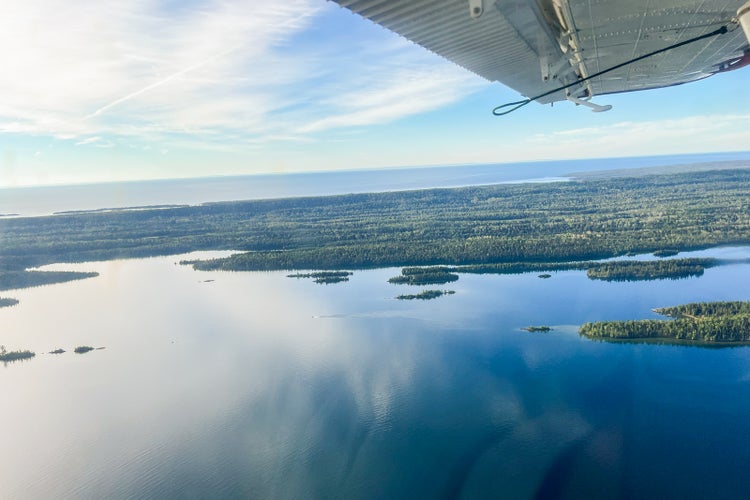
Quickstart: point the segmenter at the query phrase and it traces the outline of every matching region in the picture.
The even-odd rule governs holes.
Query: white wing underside
[[[333,0],[339,4],[408,39],[488,80],[502,83],[531,98],[624,62],[694,37],[709,33],[729,23],[745,0],[486,0],[471,0],[484,8],[482,14],[476,19],[470,16],[469,0]],[[662,53],[572,87],[569,93],[578,97],[663,87],[701,79],[717,71],[722,63],[742,56],[748,45],[741,28]],[[547,103],[566,99],[565,91],[560,91],[536,101]]]

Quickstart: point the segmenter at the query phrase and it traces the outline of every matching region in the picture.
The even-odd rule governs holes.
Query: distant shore
[[[46,264],[181,254],[202,250],[241,250],[230,257],[187,262],[199,270],[249,271],[268,270],[313,270],[317,273],[402,266],[407,271],[391,282],[416,285],[446,283],[458,279],[458,273],[546,273],[572,269],[586,270],[593,279],[660,279],[698,276],[708,267],[722,264],[708,260],[660,259],[649,263],[597,261],[631,255],[657,252],[666,255],[723,245],[750,245],[750,214],[736,200],[745,199],[750,181],[750,168],[590,180],[547,184],[514,184],[316,197],[230,202],[168,208],[76,213],[46,217],[0,219],[0,290],[96,276],[92,273],[57,274],[26,270]],[[325,282],[344,281],[348,276],[317,277]]]

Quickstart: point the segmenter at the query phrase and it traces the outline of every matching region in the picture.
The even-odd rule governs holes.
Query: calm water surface
[[[285,277],[285,273],[198,272],[175,264],[182,256],[48,267],[100,271],[100,277],[78,282],[1,293],[20,300],[20,305],[0,310],[0,341],[10,349],[27,348],[38,352],[35,359],[0,366],[2,450],[0,457],[0,498],[521,498],[574,497],[743,498],[750,489],[746,468],[750,460],[750,347],[717,348],[596,342],[578,338],[577,325],[592,320],[657,317],[650,308],[704,300],[750,300],[750,265],[739,264],[709,269],[701,278],[640,283],[607,283],[588,280],[583,272],[560,272],[543,281],[534,274],[462,276],[458,282],[442,286],[457,293],[430,301],[397,301],[392,298],[421,288],[387,284],[398,269],[357,271],[348,283],[324,286]],[[700,252],[721,257],[748,258],[749,247]],[[554,332],[533,334],[519,330],[525,325],[553,325]],[[106,348],[80,355],[69,352],[79,344]],[[59,347],[70,351],[60,355],[42,354]]]

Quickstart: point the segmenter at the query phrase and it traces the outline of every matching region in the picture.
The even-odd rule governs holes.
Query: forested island
[[[670,320],[650,320],[606,321],[584,324],[578,329],[581,335],[591,338],[619,340],[644,339],[666,339],[704,343],[733,344],[750,342],[750,302],[712,302],[708,303],[695,303],[672,307],[654,309],[657,313],[674,318]]]
[[[313,279],[314,282],[320,284],[331,284],[349,281],[349,277],[354,273],[346,271],[319,271],[321,272],[305,273],[298,273],[286,275],[290,278],[305,279]]]
[[[400,295],[395,298],[398,300],[431,300],[440,297],[444,295],[450,295],[455,294],[455,291],[449,290],[426,290],[417,294],[410,294]]]
[[[244,252],[229,257],[191,263],[198,269],[246,270],[351,269],[414,266],[461,266],[460,272],[511,272],[515,270],[546,272],[567,269],[589,270],[594,260],[662,251],[686,251],[721,245],[750,243],[750,169],[736,169],[624,178],[578,180],[564,183],[512,184],[443,189],[218,203],[197,206],[68,214],[43,217],[0,218],[0,285],[10,288],[40,284],[40,275],[27,274],[26,269],[44,264],[177,254],[200,250],[234,250]]]
[[[389,283],[398,284],[421,285],[443,284],[459,280],[458,275],[453,273],[449,268],[443,267],[407,267],[402,269],[401,275],[393,277],[388,280]]]
[[[655,260],[651,261],[616,261],[596,264],[587,269],[587,276],[591,279],[610,281],[631,281],[665,279],[677,279],[702,275],[705,269],[719,264],[718,259],[708,258],[684,258],[680,259]]]
[[[29,359],[36,356],[34,352],[27,350],[7,351],[5,346],[0,346],[0,362],[6,363],[25,359]],[[74,349],[74,353],[83,354],[95,350],[104,349],[104,347],[95,348],[90,346],[79,346]],[[66,350],[58,347],[57,349],[50,351],[49,354],[57,355],[58,354],[62,354],[66,352]]]
[[[7,351],[5,346],[0,346],[0,362],[10,362],[24,359],[28,359],[34,357],[35,353],[31,351],[26,350],[20,351]]]
[[[530,332],[544,332],[544,333],[552,331],[552,328],[548,326],[530,326],[522,328],[522,330]]]
[[[5,307],[10,307],[18,304],[18,300],[13,298],[0,298],[0,308]]]

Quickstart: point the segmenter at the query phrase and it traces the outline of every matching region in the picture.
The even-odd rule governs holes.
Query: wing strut
[[[729,26],[725,25],[713,31],[663,48],[632,59],[598,72],[579,79],[571,83],[559,87],[528,99],[507,103],[494,108],[492,112],[494,116],[503,116],[517,110],[533,101],[580,84],[608,73],[642,60],[673,49],[705,39],[721,35],[729,32]],[[739,12],[740,17],[748,16],[748,12]],[[581,101],[588,104],[593,104],[586,101]]]

